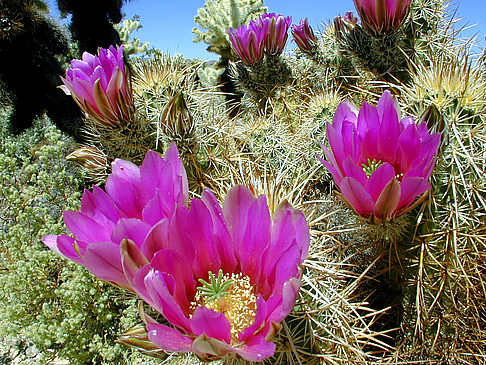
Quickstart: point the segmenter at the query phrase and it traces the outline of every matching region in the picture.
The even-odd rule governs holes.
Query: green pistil
[[[220,268],[217,279],[211,271],[209,271],[209,282],[204,281],[203,279],[198,279],[203,286],[197,287],[197,291],[198,290],[202,296],[206,297],[206,301],[215,301],[229,294],[228,290],[233,284],[233,280],[223,277],[223,272]]]
[[[382,160],[376,161],[374,158],[373,160],[367,159],[367,164],[365,163],[362,164],[363,170],[369,178],[380,166],[381,166],[385,163],[381,161]]]

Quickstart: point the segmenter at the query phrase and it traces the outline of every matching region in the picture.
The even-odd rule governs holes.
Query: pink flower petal
[[[54,235],[47,235],[42,237],[42,241],[45,245],[58,254],[64,256],[69,259],[80,264],[84,265],[84,261],[78,254],[75,250],[74,247],[75,240],[69,236],[63,235],[58,236]]]
[[[355,179],[351,177],[345,177],[342,181],[339,187],[344,196],[358,213],[362,215],[367,215],[374,211],[374,202],[370,195],[360,183]]]
[[[234,247],[223,216],[222,210],[215,196],[209,190],[205,189],[201,198],[212,217],[213,231],[214,235],[213,239],[213,243],[217,249],[221,258],[221,267],[224,272],[234,272],[238,263],[234,251]]]
[[[376,202],[378,198],[387,184],[388,184],[391,179],[395,178],[396,173],[393,167],[389,163],[385,163],[379,167],[376,171],[374,171],[370,177],[366,186],[366,189],[369,193],[374,201]]]
[[[378,113],[376,107],[372,106],[366,102],[364,102],[362,107],[359,112],[357,120],[357,129],[360,136],[363,136],[371,130],[375,130],[379,127],[380,121]]]
[[[336,184],[339,184],[341,182],[342,178],[341,172],[339,172],[337,168],[329,162],[325,160],[318,156],[317,157],[322,164],[326,167],[333,177],[334,180]]]
[[[308,255],[309,239],[309,229],[304,215],[302,211],[294,209],[287,201],[280,203],[275,211],[273,221],[271,232],[271,242],[266,253],[267,259],[263,265],[270,264],[271,257],[275,257],[277,250],[283,251],[294,244],[300,249],[300,262],[301,264]]]
[[[169,222],[167,219],[163,219],[153,226],[147,234],[145,239],[141,246],[141,249],[145,256],[150,259],[160,250],[169,248],[169,229],[170,231]]]
[[[357,118],[358,112],[353,104],[348,101],[343,102],[339,104],[339,105],[333,118],[332,124],[337,131],[341,133],[342,127],[342,123],[347,120],[353,124],[357,124]]]
[[[390,180],[381,193],[376,202],[374,210],[375,216],[381,220],[389,221],[393,218],[397,210],[399,203],[401,194],[401,190],[400,183],[395,179]]]
[[[267,305],[261,294],[259,294],[256,301],[256,313],[255,318],[253,324],[245,329],[239,333],[239,341],[243,342],[247,341],[256,335],[264,326],[268,316],[267,309]]]
[[[248,214],[250,207],[256,199],[255,198],[248,188],[238,185],[229,190],[224,201],[222,210],[226,221],[228,229],[231,235],[236,242],[242,242],[246,230]]]
[[[83,256],[83,259],[86,267],[89,271],[102,280],[117,283],[121,285],[130,286],[124,275],[122,266],[121,264],[120,249],[119,245],[109,242],[94,242],[89,244]]]
[[[224,315],[224,314],[202,306],[199,306],[194,312],[194,313],[190,320],[192,332],[193,333],[198,336],[204,334],[208,337],[214,338],[218,340],[223,341],[229,344],[231,340],[231,334],[230,330],[231,326],[229,320]]]
[[[240,266],[243,274],[248,276],[256,282],[258,282],[263,270],[261,263],[262,259],[262,252],[266,249],[270,242],[270,229],[271,221],[269,211],[266,200],[266,196],[260,195],[253,203],[247,213],[246,226],[240,228],[246,231],[241,242],[235,241],[235,250],[239,255]],[[235,205],[232,209],[239,209]]]
[[[127,217],[142,219],[142,211],[147,201],[144,193],[140,191],[140,172],[138,167],[132,163],[127,161],[116,159],[112,164],[112,172],[109,176],[106,183],[106,190],[108,194],[113,200],[121,211],[125,213]]]
[[[187,318],[174,297],[176,283],[173,277],[170,275],[155,269],[151,269],[143,279],[145,290],[137,285],[136,289],[138,294],[154,308],[158,311],[172,324],[182,329],[187,333],[191,333],[191,325],[189,319]],[[136,275],[135,282],[140,283],[138,278],[139,274]],[[146,293],[147,297],[142,297]]]
[[[121,213],[117,208],[112,200],[102,189],[97,186],[93,186],[93,191],[91,192],[85,189],[82,199],[81,212],[91,217],[98,221],[101,219],[105,222],[110,222],[116,224],[121,217]]]
[[[362,167],[355,162],[351,156],[348,156],[342,163],[343,175],[349,177],[351,177],[357,180],[363,187],[367,186],[368,180],[368,178]]]
[[[258,362],[262,361],[267,358],[274,355],[276,346],[273,342],[267,342],[263,335],[258,335],[253,337],[247,342],[243,345],[236,348],[236,352],[244,359],[248,361]]]
[[[431,188],[431,186],[425,178],[421,177],[409,177],[404,179],[401,183],[401,195],[400,200],[398,205],[399,209],[405,208],[409,206],[416,198]]]
[[[377,107],[381,118],[381,124],[379,133],[378,144],[379,154],[382,160],[394,163],[396,156],[396,151],[398,147],[398,141],[400,133],[399,126],[399,110],[393,100],[383,105],[381,113],[379,107]],[[380,105],[381,100],[386,97],[385,92],[378,104]]]
[[[281,295],[283,289],[284,283],[288,281],[290,278],[299,276],[299,270],[298,266],[300,262],[299,252],[298,247],[294,246],[281,255],[275,258],[275,262],[270,266],[265,269],[265,275],[272,290],[271,296]]]
[[[147,323],[146,329],[147,328],[149,340],[153,342],[157,346],[165,351],[170,352],[179,352],[183,353],[192,351],[192,347],[193,339],[182,334],[179,330],[157,323]]]
[[[214,273],[218,272],[221,267],[221,258],[219,255],[218,247],[214,244],[213,240],[214,234],[212,217],[204,202],[198,199],[193,199],[191,203],[191,208],[189,212],[185,223],[191,239],[196,250],[194,263],[193,267],[194,271],[198,277],[205,277],[209,271]]]
[[[301,284],[301,279],[292,277],[287,281],[284,284],[282,292],[282,302],[281,315],[282,320],[292,311],[295,305],[296,299],[297,299]]]
[[[401,134],[398,140],[398,146],[401,153],[401,171],[404,173],[408,171],[416,160],[419,155],[420,151],[420,138],[415,125],[409,125]]]
[[[129,287],[133,287],[137,273],[142,267],[149,264],[148,260],[135,243],[129,239],[123,239],[120,244],[120,253],[122,270],[126,279],[129,283]]]
[[[67,227],[74,235],[78,239],[85,242],[108,241],[111,239],[110,235],[111,231],[110,227],[103,226],[101,225],[93,219],[80,212],[72,211],[64,211],[63,214],[64,221]]]
[[[189,316],[190,312],[190,302],[194,297],[196,293],[196,282],[194,279],[194,274],[191,267],[187,267],[187,263],[183,257],[178,252],[168,249],[157,251],[151,262],[151,267],[155,269],[168,274],[171,275],[175,282],[175,286],[174,297],[179,306],[186,316]]]
[[[157,188],[160,196],[159,199],[162,210],[167,217],[171,214],[175,203],[183,205],[187,205],[188,193],[187,177],[181,161],[178,156],[178,151],[175,143],[172,143],[167,151],[164,160],[158,153],[151,151],[147,152],[143,163],[140,168],[140,176],[141,184],[148,195],[152,196],[154,192]]]
[[[327,136],[332,152],[341,172],[342,170],[342,161],[347,157],[344,153],[344,148],[342,138],[342,136],[332,125],[328,124],[327,127]]]
[[[137,246],[137,247],[141,247],[145,239],[151,228],[150,225],[138,219],[132,218],[128,219],[122,218],[114,228],[111,235],[111,241],[118,244],[124,239],[129,239],[133,241]]]

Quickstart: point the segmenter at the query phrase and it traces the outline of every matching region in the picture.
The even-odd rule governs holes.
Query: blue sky
[[[206,51],[207,44],[201,43],[193,43],[192,28],[196,26],[194,19],[197,9],[204,6],[204,0],[180,0],[176,1],[160,0],[133,0],[122,9],[128,18],[138,14],[143,28],[133,34],[143,42],[150,42],[151,46],[158,48],[167,53],[173,54],[178,52],[183,54],[186,58],[199,58],[203,60],[215,59],[219,56]],[[269,8],[269,12],[274,12],[292,16],[293,24],[298,23],[300,19],[308,17],[311,25],[315,29],[319,29],[321,24],[333,18],[338,14],[343,14],[349,10],[354,10],[353,0],[265,0],[265,5]],[[463,33],[466,37],[477,34],[481,47],[485,46],[484,36],[486,36],[486,0],[460,0],[450,7],[457,10],[456,16],[464,19],[461,25],[466,21],[470,25],[479,24]],[[58,16],[55,7],[55,0],[47,0],[53,12],[53,16]]]

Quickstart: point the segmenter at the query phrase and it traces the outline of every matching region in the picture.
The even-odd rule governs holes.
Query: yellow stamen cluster
[[[232,281],[231,287],[227,290],[227,294],[217,299],[209,299],[199,288],[191,305],[191,309],[194,310],[199,306],[204,306],[213,310],[224,314],[229,321],[231,326],[231,330],[232,344],[238,341],[238,333],[242,331],[253,324],[256,314],[256,297],[248,276],[244,276],[240,273],[233,273],[230,275],[225,273],[223,277],[223,282]]]

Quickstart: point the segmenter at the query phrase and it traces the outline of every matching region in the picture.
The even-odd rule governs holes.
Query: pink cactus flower
[[[341,103],[336,111],[332,125],[327,124],[327,137],[332,153],[322,144],[326,159],[319,158],[331,173],[342,194],[343,201],[358,214],[372,222],[389,221],[405,213],[413,208],[415,199],[426,192],[431,188],[428,179],[435,164],[435,156],[441,140],[441,134],[429,134],[426,123],[416,125],[411,117],[406,117],[401,120],[398,103],[393,98],[389,91],[384,91],[376,107],[370,105],[365,102],[359,113],[350,102]]]
[[[351,31],[355,26],[357,24],[358,20],[354,15],[352,11],[347,11],[344,16],[342,16],[338,15],[338,16],[334,18],[334,29],[336,34],[338,38],[342,37],[343,33],[347,31]]]
[[[237,28],[238,29],[230,28],[228,32],[233,50],[237,53],[240,59],[246,64],[251,66],[262,60],[264,55],[264,46],[263,42],[265,34],[262,28],[258,26],[255,22],[250,22],[250,25],[242,25]]]
[[[208,190],[204,191],[201,198],[192,200],[190,209],[180,204],[172,216],[157,223],[143,240],[140,235],[132,238],[139,240],[130,243],[131,251],[122,248],[123,266],[128,280],[142,299],[163,315],[170,325],[161,324],[146,316],[148,338],[158,347],[169,352],[194,352],[202,359],[209,360],[238,355],[248,361],[261,361],[274,354],[275,346],[270,340],[280,328],[280,323],[293,309],[299,291],[301,272],[299,266],[307,256],[309,241],[309,230],[303,213],[294,209],[286,202],[279,205],[271,218],[265,196],[254,197],[248,188],[237,186],[230,190],[221,208],[214,195]],[[139,257],[148,257],[144,249],[154,253],[150,262],[146,264]]]
[[[355,6],[361,18],[362,26],[368,31],[375,33],[386,33],[392,30],[397,30],[405,19],[409,12],[411,4],[411,0],[354,0]]]
[[[120,253],[120,244],[127,238],[137,243],[144,238],[156,223],[172,214],[176,205],[186,206],[188,201],[188,186],[186,174],[174,142],[166,152],[165,159],[155,152],[149,151],[146,155],[143,164],[139,167],[127,161],[116,159],[112,164],[112,171],[106,183],[106,192],[95,186],[92,192],[86,190],[83,195],[80,211],[64,211],[64,222],[75,238],[65,235],[46,235],[41,240],[52,250],[84,266],[95,275],[101,279],[131,290],[129,283],[124,275]],[[147,254],[146,259],[148,263],[152,257],[142,246],[141,250]]]
[[[282,53],[285,47],[288,36],[288,30],[290,26],[292,21],[292,17],[285,17],[281,14],[269,13],[264,14],[258,19],[256,21],[264,30],[265,39],[264,37],[265,53],[272,55],[278,55]]]
[[[128,70],[124,64],[123,51],[122,46],[116,47],[111,46],[107,49],[99,48],[99,56],[84,52],[80,61],[76,59],[71,61],[71,69],[66,70],[66,77],[61,79],[69,90],[74,99],[82,109],[85,112],[101,124],[114,126],[122,120],[128,120],[131,116],[133,105]]]
[[[294,40],[301,51],[305,53],[311,52],[316,49],[318,40],[308,22],[308,17],[300,21],[299,25],[292,25],[292,33]]]
[[[291,17],[285,17],[279,14],[271,13],[269,14],[264,14],[256,20],[252,21],[247,25],[240,25],[237,29],[233,28],[228,29],[228,33],[231,41],[232,48],[238,55],[243,62],[248,65],[254,65],[262,60],[265,53],[272,55],[279,55],[285,47],[288,35],[288,29],[291,23]]]

